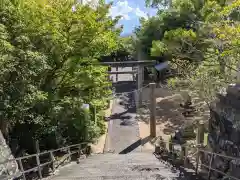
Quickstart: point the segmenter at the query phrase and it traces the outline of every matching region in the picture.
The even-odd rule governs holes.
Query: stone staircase
[[[153,154],[144,152],[133,152],[135,153],[123,154],[109,154],[111,153],[103,154],[97,154],[89,156],[87,158],[80,160],[80,164],[73,163],[59,170],[55,175],[50,178],[52,180],[190,180],[199,179],[191,173],[185,170],[185,173],[179,169],[175,168],[167,162],[159,161]]]

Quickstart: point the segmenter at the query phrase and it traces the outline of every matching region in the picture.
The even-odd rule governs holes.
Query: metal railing
[[[194,145],[182,144],[182,145],[168,141],[161,140],[160,142],[165,144],[164,148],[169,152],[173,153],[174,151],[173,145],[180,145],[181,147],[180,155],[180,159],[184,161],[184,164],[188,162],[186,161],[192,159],[193,161],[197,161],[195,163],[194,169],[195,167],[195,173],[199,173],[199,167],[203,167],[207,169],[208,169],[207,178],[209,180],[211,177],[211,172],[214,171],[220,174],[226,176],[223,178],[227,180],[231,179],[236,180],[240,180],[240,178],[235,177],[225,173],[225,172],[222,171],[212,167],[214,159],[215,158],[218,156],[223,158],[233,160],[240,161],[240,158],[236,157],[229,156],[212,152],[205,150],[204,151],[204,147],[202,144]],[[211,161],[207,164],[202,163],[204,162],[200,162],[201,157],[200,154],[202,153],[209,154],[211,155],[210,160]],[[189,153],[189,150],[190,148],[195,150]],[[170,157],[169,159],[172,160],[174,159]],[[156,148],[155,151],[156,153]]]
[[[208,173],[208,178],[209,180],[211,176],[211,172],[214,171],[225,176],[225,178],[228,178],[236,180],[240,180],[239,178],[232,176],[221,171],[212,167],[212,164],[214,156],[217,157],[217,156],[227,159],[240,161],[240,158],[224,155],[212,152],[207,151],[202,149],[198,150],[203,153],[211,154],[211,156],[210,160],[209,165],[203,164],[203,163],[200,165],[208,169],[209,170]]]
[[[7,163],[15,161],[18,165],[20,171],[19,172],[15,172],[13,175],[9,175],[2,179],[0,180],[9,180],[9,179],[22,177],[24,179],[22,180],[27,180],[26,175],[28,173],[33,172],[37,172],[38,174],[39,179],[41,179],[43,178],[43,174],[42,173],[43,167],[50,165],[53,173],[62,163],[64,163],[67,159],[69,163],[70,162],[73,154],[78,154],[79,156],[85,153],[82,152],[87,149],[88,142],[83,142],[85,143],[81,143],[68,146],[56,149],[38,153],[25,156],[11,159],[7,160],[8,161],[0,164],[1,165],[3,165]],[[24,168],[23,163],[23,161],[31,158],[35,158],[37,166],[29,168],[29,169]],[[67,153],[59,161],[55,159],[54,153],[58,151],[64,151]],[[48,155],[50,161],[45,162],[41,163],[41,158],[39,157],[44,155]],[[71,150],[71,149],[75,149],[76,150]]]

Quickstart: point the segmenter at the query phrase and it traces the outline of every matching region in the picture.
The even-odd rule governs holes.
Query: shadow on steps
[[[151,141],[153,138],[149,136],[146,137],[142,139],[140,139],[135,142],[120,152],[118,153],[121,154],[126,154],[132,152],[132,151],[140,146],[142,146],[146,144],[146,143]]]
[[[141,146],[141,139],[138,140],[126,148],[120,152],[118,153],[121,154],[125,154],[129,153],[140,146]]]

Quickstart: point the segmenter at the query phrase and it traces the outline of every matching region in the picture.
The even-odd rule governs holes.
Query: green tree
[[[239,13],[235,10],[239,7],[238,0],[228,6],[227,2],[217,1],[207,1],[200,6],[193,5],[192,7],[197,7],[199,12],[190,10],[196,15],[195,21],[191,21],[190,28],[179,28],[167,31],[164,33],[164,37],[159,41],[153,41],[151,51],[153,55],[158,56],[165,54],[170,54],[170,60],[172,64],[182,76],[183,79],[187,79],[194,91],[197,91],[200,96],[208,102],[215,98],[216,91],[218,91],[226,85],[234,81],[235,77],[234,72],[233,72],[237,65],[237,60],[239,55],[238,48],[238,40],[235,38],[238,34],[239,23],[238,21]],[[180,11],[182,7],[185,13],[191,7],[190,4],[186,6],[180,1],[172,6]],[[171,79],[171,83],[174,81],[182,81],[178,78],[176,79]],[[189,7],[186,9],[183,7]]]
[[[22,148],[30,148],[27,143],[22,143],[33,138],[47,141],[47,137],[55,137],[49,139],[59,140],[58,145],[65,143],[78,142],[83,139],[86,132],[91,140],[104,131],[104,124],[99,114],[97,124],[93,124],[92,113],[88,122],[84,121],[84,117],[81,109],[82,103],[88,103],[91,107],[96,106],[98,113],[106,107],[109,94],[106,68],[95,64],[101,56],[108,55],[117,50],[121,29],[114,28],[118,20],[108,17],[108,11],[111,5],[100,3],[98,7],[94,9],[87,5],[76,4],[74,0],[63,1],[59,0],[41,1],[43,0],[3,0],[0,5],[0,101],[1,104],[0,109],[1,128],[5,134],[18,139]],[[89,127],[86,131],[85,126]]]
[[[175,30],[179,28],[196,31],[199,26],[197,22],[201,20],[201,15],[200,10],[203,5],[200,1],[192,0],[182,0],[178,1],[171,1],[171,8],[159,9],[157,15],[146,20],[141,20],[141,26],[136,29],[135,33],[139,42],[141,45],[141,49],[144,53],[145,58],[150,59],[156,59],[160,61],[168,60],[170,58],[162,56],[162,58],[154,54],[151,54],[152,42],[160,40],[161,41],[164,37],[165,32],[168,31]],[[154,1],[154,3],[161,5],[162,1]],[[170,1],[165,1],[168,3]]]
[[[111,62],[116,61],[123,61],[132,60],[134,59],[134,55],[135,51],[133,43],[134,43],[134,40],[132,36],[126,36],[124,37],[120,37],[118,43],[118,49],[110,54],[111,55],[101,57],[100,60],[101,61],[107,61]]]

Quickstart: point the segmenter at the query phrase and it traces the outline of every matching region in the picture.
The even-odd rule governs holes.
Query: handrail
[[[240,158],[236,157],[229,156],[225,155],[212,152],[207,151],[200,149],[202,150],[198,150],[201,152],[211,154],[211,159],[209,163],[209,166],[205,164],[200,164],[204,167],[209,169],[208,177],[210,177],[211,170],[215,171],[221,174],[226,176],[226,178],[231,178],[236,180],[240,180],[240,179],[233,176],[227,174],[221,171],[214,168],[212,168],[212,164],[213,156],[216,155],[214,156],[219,156],[225,158],[227,158],[233,160],[240,160]]]
[[[226,178],[231,178],[236,180],[240,180],[240,179],[233,176],[231,176],[221,171],[211,167],[204,164],[201,165],[209,169],[217,172],[221,174],[226,176]]]
[[[208,179],[210,179],[210,175],[211,171],[215,171],[225,176],[227,177],[225,178],[231,178],[235,180],[240,180],[239,178],[229,175],[217,169],[210,167],[212,166],[213,156],[219,156],[225,158],[227,158],[233,160],[240,160],[240,158],[238,157],[234,157],[225,155],[212,152],[201,149],[204,147],[200,144],[198,145],[186,144],[182,144],[182,145],[168,141],[162,140],[159,141],[163,143],[168,143],[172,145],[180,145],[182,147],[186,147],[195,148],[199,149],[197,151],[191,154],[188,154],[181,157],[185,158],[189,158],[195,156],[193,155],[198,155],[199,151],[200,152],[211,154],[211,159],[208,165],[201,163],[201,167],[202,166],[208,169],[209,169],[208,175]],[[200,158],[199,156],[196,158]]]
[[[67,150],[68,152],[67,151],[68,156],[65,158],[69,158],[69,162],[71,159],[71,155],[78,153],[79,153],[87,147],[81,148],[82,145],[86,145],[90,142],[82,142],[84,143],[75,144],[52,150],[42,152],[25,156],[11,159],[8,160],[3,163],[0,163],[0,165],[3,165],[9,162],[15,161],[19,164],[20,168],[20,172],[16,172],[15,174],[11,175],[9,175],[3,179],[1,180],[7,180],[10,178],[16,178],[22,176],[24,180],[27,180],[25,174],[30,172],[34,172],[38,171],[39,177],[41,180],[42,178],[42,167],[46,166],[52,163],[53,163],[52,166],[53,172],[55,169],[55,167],[54,162],[56,161],[54,156],[53,153],[57,151],[63,150]],[[34,157],[35,157],[37,162],[37,166],[29,169],[24,170],[22,163],[22,160],[31,158]],[[50,161],[42,163],[40,163],[40,158],[38,157],[45,154],[49,154],[51,159]],[[77,147],[79,149],[71,152],[71,148],[73,147]]]
[[[84,144],[88,144],[90,142],[85,142],[83,143],[76,144],[68,146],[67,146],[52,150],[46,151],[45,151],[38,153],[33,154],[20,157],[11,159],[9,159],[3,163],[0,163],[0,165],[3,165],[9,162],[14,161],[26,159],[33,157],[37,155],[41,155],[51,153],[49,152],[54,152],[68,148],[69,148],[80,145]]]
[[[234,157],[225,155],[212,152],[204,150],[201,149],[200,152],[202,152],[214,155],[218,156],[223,157],[234,160],[240,160],[240,158],[238,157]]]
[[[5,164],[14,160],[18,162],[20,167],[20,172],[16,172],[15,174],[7,176],[2,180],[7,180],[10,178],[14,178],[22,176],[24,180],[27,180],[25,174],[31,172],[38,172],[40,179],[42,179],[42,167],[46,166],[52,163],[53,163],[52,168],[54,172],[55,168],[54,162],[56,161],[54,156],[53,153],[54,152],[62,150],[68,150],[67,154],[69,156],[65,157],[70,159],[72,154],[79,153],[84,149],[87,147],[81,149],[81,145],[86,145],[90,142],[84,142],[82,143],[76,144],[56,149],[38,153],[25,156],[8,160],[7,162],[1,163],[0,164]],[[221,171],[211,167],[212,165],[213,155],[218,156],[234,160],[240,160],[240,158],[236,157],[233,157],[216,153],[208,151],[201,149],[201,145],[197,145],[191,146],[192,145],[183,144],[182,147],[189,147],[193,148],[194,147],[198,149],[198,151],[183,157],[188,158],[191,156],[189,155],[193,156],[197,154],[195,153],[201,152],[211,154],[211,160],[208,165],[202,163],[201,166],[202,166],[209,169],[208,177],[209,176],[210,178],[210,173],[211,171],[215,171],[229,178],[231,178],[235,180],[240,180],[240,179],[227,174]],[[36,157],[37,162],[37,166],[26,170],[25,171],[22,165],[22,160],[27,159],[32,157]],[[45,154],[50,154],[51,160],[47,162],[41,163],[40,164],[39,157],[40,156]],[[172,144],[170,145],[181,145],[179,144],[168,141],[161,140],[160,142]],[[78,147],[78,150],[72,151],[71,153],[71,147]]]

